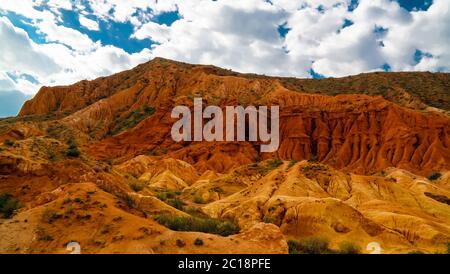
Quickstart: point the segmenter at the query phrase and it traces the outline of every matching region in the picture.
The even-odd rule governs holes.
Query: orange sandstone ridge
[[[20,112],[20,116],[58,112],[68,113],[60,122],[87,135],[86,151],[100,159],[130,159],[141,154],[149,154],[155,149],[167,152],[167,156],[185,160],[203,170],[211,169],[220,172],[227,171],[241,164],[254,162],[259,158],[265,159],[275,157],[286,160],[316,159],[335,167],[363,174],[378,171],[388,167],[399,167],[421,174],[426,175],[435,170],[448,170],[450,161],[450,118],[440,111],[425,111],[402,107],[381,97],[358,94],[330,96],[301,93],[287,89],[279,79],[229,75],[217,68],[182,64],[161,59],[156,59],[132,70],[89,82],[84,81],[68,87],[43,88],[33,100],[28,101]],[[260,155],[253,144],[173,143],[169,132],[174,120],[170,118],[170,111],[177,105],[192,105],[194,96],[203,97],[205,105],[280,105],[280,133],[281,139],[279,151],[272,155]],[[154,107],[156,113],[133,128],[122,131],[114,130],[117,123],[127,119],[148,106]]]
[[[0,141],[5,142],[0,151],[0,193],[9,193],[24,205],[13,217],[14,223],[0,218],[0,253],[65,253],[64,243],[75,239],[81,243],[86,253],[208,253],[216,252],[288,253],[287,240],[311,237],[324,237],[330,240],[330,248],[337,249],[342,241],[352,241],[364,249],[369,242],[379,242],[386,253],[404,253],[412,251],[439,252],[450,239],[450,93],[450,75],[443,73],[375,73],[335,79],[297,79],[241,74],[211,66],[193,65],[157,58],[128,71],[63,87],[43,87],[33,99],[25,103],[17,118],[0,119]],[[201,97],[205,105],[229,106],[276,105],[280,106],[280,147],[275,153],[260,153],[258,142],[173,142],[170,133],[172,124],[171,111],[177,105],[193,106],[194,97]],[[238,234],[226,236],[197,232],[176,232],[158,223],[156,218],[162,214],[181,217],[197,216],[229,220],[241,227]],[[74,142],[81,154],[76,156],[66,153]],[[202,239],[203,245],[194,245],[197,238]],[[434,172],[435,177],[425,178]]]

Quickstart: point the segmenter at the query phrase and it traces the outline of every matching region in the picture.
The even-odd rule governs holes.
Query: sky
[[[292,76],[306,78],[337,77],[375,71],[421,71],[450,72],[450,0],[208,0],[0,0],[0,117],[16,115],[24,101],[36,94],[40,87],[71,84],[84,79],[93,79],[128,69],[157,57],[162,57],[195,64],[211,64],[236,71],[281,76]]]

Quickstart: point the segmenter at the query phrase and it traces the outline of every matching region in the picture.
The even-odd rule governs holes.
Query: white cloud
[[[20,28],[14,27],[7,17],[0,17],[0,40],[5,42],[0,43],[0,67],[0,71],[7,71],[11,70],[18,71],[28,71],[34,74],[42,76],[57,71],[59,67],[46,52],[42,51],[39,46],[30,40],[26,32]]]
[[[24,31],[14,27],[5,17],[0,20],[0,39],[9,43],[0,43],[0,50],[5,53],[0,58],[0,73],[15,71],[32,75],[40,82],[36,85],[20,77],[13,84],[29,92],[39,85],[68,84],[86,78],[90,79],[130,68],[155,56],[159,56],[192,63],[207,63],[244,72],[309,77],[311,69],[326,76],[341,76],[379,70],[386,63],[395,71],[423,70],[450,70],[450,0],[435,0],[427,11],[405,11],[397,2],[389,0],[360,0],[355,10],[349,11],[350,0],[248,0],[244,1],[176,0],[159,1],[133,0],[88,0],[90,9],[83,6],[82,1],[45,1],[50,10],[34,9],[44,2],[43,0],[22,0],[24,4],[18,5],[16,0],[0,0],[0,9],[14,12],[31,19],[32,23],[44,37],[47,43],[39,45],[31,41]],[[129,22],[134,26],[134,32],[129,39],[150,39],[156,43],[138,53],[130,54],[117,47],[101,45],[79,31],[65,26],[59,9],[72,9],[80,14],[80,25],[91,30],[99,30],[99,21]],[[169,26],[150,21],[157,15],[169,11],[177,11],[182,17]],[[277,28],[284,23],[290,30],[285,37],[280,37]],[[414,58],[417,49],[424,53],[418,64]],[[0,85],[11,85],[7,78],[3,77]],[[375,27],[386,29],[385,33],[375,33]],[[342,28],[345,20],[353,25]]]
[[[79,20],[80,24],[86,28],[93,31],[99,31],[99,25],[97,21],[90,19],[84,16],[80,15]]]
[[[90,50],[94,47],[94,43],[92,41],[86,34],[83,34],[77,30],[60,25],[58,25],[53,21],[48,20],[44,21],[40,21],[34,24],[40,33],[45,34],[45,39],[49,42],[55,42],[63,44],[72,48],[76,50],[86,51]]]
[[[171,34],[171,29],[166,25],[162,25],[152,22],[148,22],[138,29],[132,36],[132,38],[140,39],[142,40],[148,38],[155,42],[160,43],[168,42]]]
[[[4,72],[0,72],[0,92],[15,90],[15,84],[13,80],[5,73]]]

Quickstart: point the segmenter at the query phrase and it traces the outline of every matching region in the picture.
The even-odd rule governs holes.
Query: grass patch
[[[49,234],[48,234],[44,228],[40,227],[39,226],[36,230],[37,238],[38,240],[43,241],[53,241],[53,237]]]
[[[360,254],[361,252],[361,247],[351,242],[346,241],[339,244],[339,252],[342,254]]]
[[[295,165],[298,161],[296,160],[291,160],[288,165],[287,168],[288,169],[289,169]]]
[[[278,167],[283,164],[283,161],[279,159],[269,159],[265,164],[260,170],[261,174],[264,175],[268,174],[270,172]]]
[[[118,121],[118,122],[112,130],[109,131],[110,135],[115,135],[123,131],[123,130],[130,129],[134,127],[142,121],[156,112],[155,108],[148,106],[143,107],[145,108],[135,110],[131,112],[130,112],[128,116],[122,120]]]
[[[179,210],[183,210],[183,209],[186,204],[181,200],[177,197],[182,193],[180,191],[164,190],[165,191],[161,191],[156,194],[156,197],[167,204]]]
[[[406,254],[426,254],[424,252],[417,250],[413,250],[415,251],[411,251]]]
[[[227,236],[239,233],[240,229],[235,223],[225,220],[215,219],[211,218],[191,217],[181,217],[170,215],[164,214],[156,216],[155,220],[161,224],[167,227],[172,230],[179,231],[192,231],[208,233],[213,234],[217,234],[223,236]]]
[[[6,146],[12,147],[15,143],[15,142],[9,139],[5,139],[7,140],[4,140],[3,144]]]
[[[49,151],[48,154],[48,158],[51,162],[52,160],[52,162],[57,160],[57,156],[55,152],[53,151]]]
[[[7,193],[3,193],[1,194],[0,195],[0,212],[3,216],[5,218],[10,218],[15,212],[18,209],[22,206],[19,201],[12,197],[12,195]]]
[[[130,187],[133,191],[138,192],[144,189],[146,185],[145,183],[136,179],[134,180],[132,180],[128,182],[128,183]]]
[[[61,214],[56,211],[52,209],[46,209],[43,213],[42,218],[44,221],[50,224],[52,223],[56,220],[62,217],[62,214]]]
[[[201,204],[205,204],[205,202],[202,196],[201,196],[197,194],[194,196],[194,203]]]
[[[290,240],[288,241],[289,253],[292,254],[328,254],[335,253],[329,247],[329,241],[323,238],[315,237],[308,237],[310,238],[306,238],[299,241],[294,240]]]

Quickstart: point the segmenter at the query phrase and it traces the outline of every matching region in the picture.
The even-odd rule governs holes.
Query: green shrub
[[[157,198],[171,206],[182,211],[185,204],[183,201],[177,198],[181,193],[180,191],[164,190],[165,191],[158,192],[156,195]]]
[[[265,175],[269,173],[271,171],[275,169],[284,163],[283,162],[283,161],[279,159],[269,159],[265,164],[260,170],[261,174]]]
[[[176,197],[177,196],[181,195],[181,193],[180,191],[166,190],[160,190],[156,195],[157,198],[163,201],[166,201],[168,199],[172,199]]]
[[[57,160],[57,156],[55,152],[53,151],[49,151],[48,155],[48,159],[51,161],[55,161]]]
[[[339,249],[341,250],[339,250],[341,254],[357,254],[361,253],[361,248],[357,245],[351,242],[345,241],[341,243],[340,242]]]
[[[13,215],[15,211],[21,207],[21,205],[18,200],[14,199],[11,194],[6,193],[2,193],[1,195],[0,193],[0,212],[3,216],[5,218],[9,218]]]
[[[442,175],[441,173],[437,172],[433,172],[432,174],[427,177],[430,181],[434,181],[439,179]]]
[[[204,204],[205,202],[203,198],[201,198],[203,197],[199,195],[195,195],[194,198],[194,203],[200,204]]]
[[[326,254],[333,253],[333,252],[329,247],[329,241],[325,239],[316,237],[308,237],[310,238],[306,238],[299,241],[292,240],[288,241],[289,252],[292,254]]]
[[[274,169],[278,167],[283,164],[283,161],[279,159],[272,159],[268,161],[268,168]]]
[[[130,208],[134,208],[135,204],[135,203],[131,195],[126,195],[125,197],[125,201],[128,207]]]
[[[296,160],[291,160],[288,165],[287,169],[289,169],[295,165],[298,161]]]
[[[76,141],[70,140],[68,144],[68,150],[66,151],[66,155],[69,157],[79,157],[81,153],[80,152],[76,143],[74,142]]]
[[[54,221],[62,217],[62,214],[61,214],[56,211],[52,209],[46,209],[43,213],[42,218],[44,221],[51,224]]]
[[[39,226],[36,230],[37,239],[41,241],[52,241],[53,239],[53,237],[49,234],[48,234],[44,228],[40,227]]]
[[[12,146],[16,143],[15,142],[9,139],[5,139],[7,140],[4,140],[4,145],[8,146]]]
[[[148,106],[143,107],[145,108],[134,110],[128,114],[128,116],[122,119],[119,119],[115,125],[114,128],[110,129],[110,135],[115,135],[123,131],[123,130],[130,129],[134,127],[141,122],[141,121],[154,114],[156,110],[155,108]]]
[[[158,215],[155,219],[161,224],[173,230],[178,231],[192,231],[208,233],[221,235],[222,236],[226,236],[238,233],[240,229],[237,225],[229,221],[210,218],[192,217],[182,217],[164,214],[162,215]]]
[[[204,243],[202,239],[198,238],[196,240],[195,238],[194,245],[198,246],[202,246]]]
[[[298,242],[294,240],[288,240],[287,244],[288,244],[289,255],[290,254],[297,254],[299,253],[297,248],[298,246]]]
[[[131,180],[133,181],[129,182],[129,186],[136,192],[138,192],[144,189],[146,185],[144,182],[137,180]]]
[[[177,198],[173,198],[175,199],[170,199],[166,200],[166,203],[175,208],[181,210],[183,210],[183,208],[185,204],[183,201]]]
[[[277,216],[273,217],[271,216],[267,216],[267,215],[263,217],[263,222],[265,223],[269,223],[279,226],[280,222],[281,222],[279,217]]]
[[[426,254],[424,252],[417,250],[412,251],[408,252],[408,254]]]

